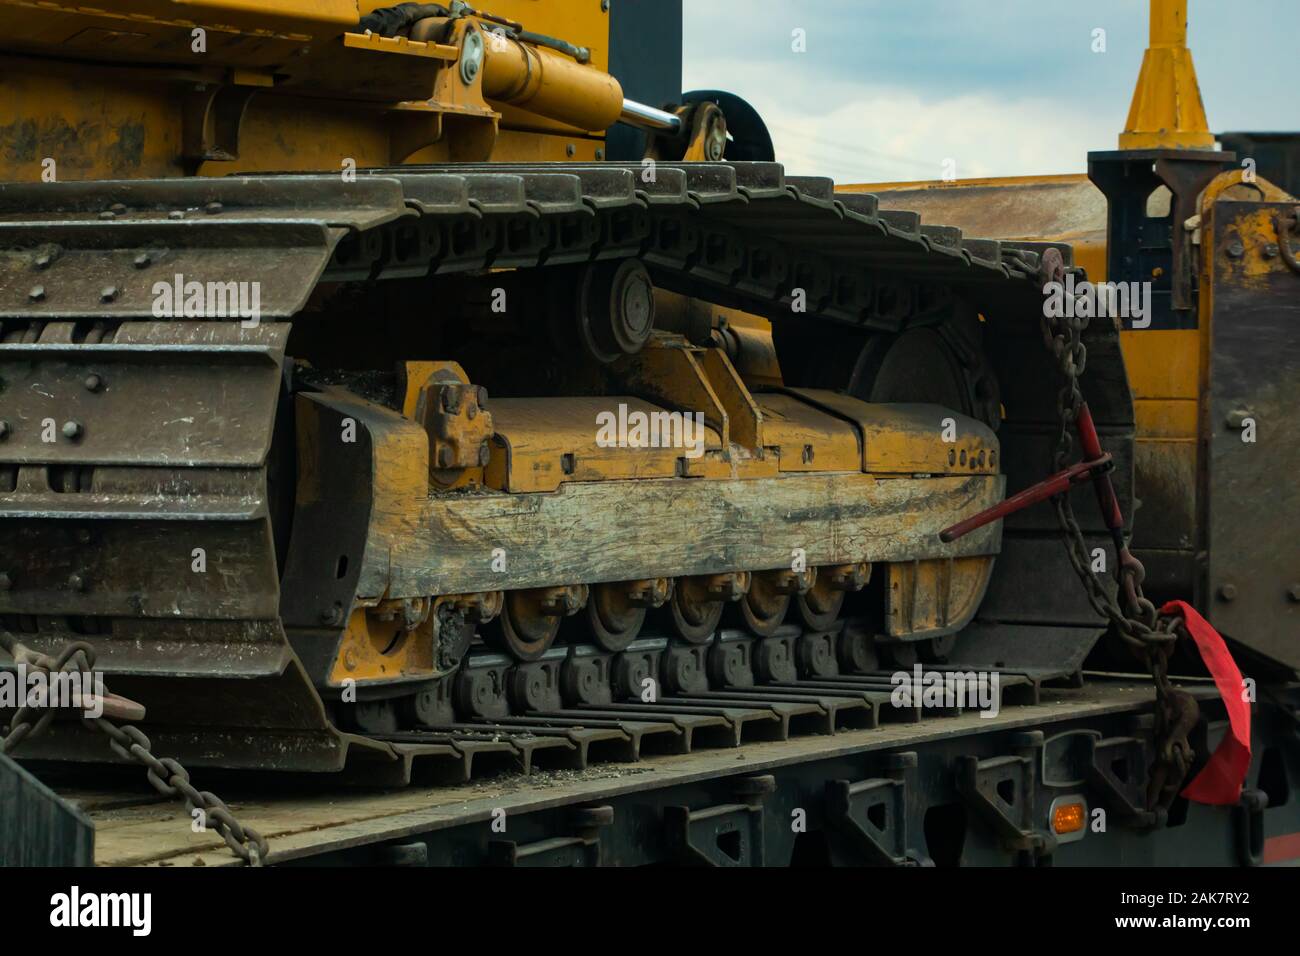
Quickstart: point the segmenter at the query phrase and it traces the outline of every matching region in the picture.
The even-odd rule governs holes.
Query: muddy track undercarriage
[[[348,773],[365,782],[405,783],[425,764],[465,775],[492,753],[531,764],[534,753],[582,763],[604,749],[624,754],[860,725],[920,714],[888,707],[891,666],[999,670],[1012,699],[1047,679],[1074,678],[1101,627],[1072,580],[1049,515],[1022,514],[949,546],[937,532],[1042,475],[1050,456],[1057,384],[1041,352],[1040,244],[977,240],[770,164],[404,167],[340,176],[276,176],[3,187],[0,197],[0,497],[0,625],[46,652],[75,639],[91,643],[114,691],[145,703],[154,746],[195,764]],[[785,386],[760,390],[747,384],[747,359],[709,324],[610,322],[612,292],[638,301],[653,288],[770,318]],[[1129,498],[1133,417],[1114,329],[1089,329],[1091,405]],[[594,446],[592,416],[621,405],[651,414],[703,414],[699,456],[675,448]],[[237,282],[259,290],[256,318],[186,313],[187,288]],[[111,754],[77,726],[57,726],[29,744],[31,756],[100,761]],[[484,360],[485,331],[515,344]],[[1110,542],[1099,523],[1083,529],[1103,549]]]

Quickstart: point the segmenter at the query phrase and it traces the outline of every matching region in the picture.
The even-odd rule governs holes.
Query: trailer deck
[[[1135,678],[1091,675],[1083,688],[1044,688],[1040,703],[1006,709],[989,718],[972,712],[946,718],[650,758],[633,763],[605,763],[579,771],[560,770],[508,773],[456,786],[412,787],[380,792],[336,786],[328,778],[197,772],[195,784],[219,792],[241,819],[268,837],[271,864],[362,862],[423,865],[445,863],[642,863],[684,858],[726,863],[791,862],[809,841],[835,858],[883,854],[896,861],[993,862],[1027,852],[1001,825],[950,808],[980,809],[982,786],[963,788],[960,764],[968,761],[972,773],[1006,777],[1016,793],[1003,809],[1023,834],[1044,831],[1039,811],[1052,794],[1085,790],[1099,806],[1096,781],[1050,779],[1061,759],[1054,740],[1140,739],[1153,695],[1151,687]],[[47,771],[34,771],[95,825],[94,862],[102,866],[231,866],[239,863],[212,831],[193,832],[182,805],[157,796],[133,768],[51,768]],[[1179,853],[1191,862],[1219,862],[1233,847],[1191,845],[1185,839]],[[1300,830],[1295,807],[1281,807],[1268,814],[1277,834]],[[1050,851],[1086,859],[1085,846],[1102,844],[1106,833],[1091,833],[1076,843],[1054,845]],[[1173,828],[1148,835],[1145,853],[1181,833]],[[1184,825],[1230,809],[1191,806]],[[1214,687],[1193,682],[1190,687],[1213,713]],[[1122,831],[1119,808],[1110,805],[1110,831]],[[908,832],[908,820],[924,821],[924,833]],[[962,831],[954,857],[953,828]],[[871,809],[882,802],[897,813]]]

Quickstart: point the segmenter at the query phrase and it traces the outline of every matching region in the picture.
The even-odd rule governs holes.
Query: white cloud
[[[841,83],[802,92],[793,102],[773,86],[772,77],[743,63],[715,64],[704,75],[687,67],[685,89],[723,88],[748,99],[771,130],[778,158],[792,174],[830,176],[840,183],[940,179],[945,158],[955,160],[957,178],[1085,172],[1087,151],[1114,148],[1125,118],[1126,102],[1110,115],[1069,114],[1061,102],[1033,96],[1004,97],[985,92],[959,93],[949,97],[926,97],[902,87]]]
[[[1116,149],[1147,40],[1147,4],[1138,0],[1090,0],[1084,5],[1036,0],[1002,0],[991,6],[951,0],[686,0],[684,89],[723,89],[748,99],[772,129],[779,159],[799,173],[829,175],[842,182],[939,178],[944,157],[956,159],[958,178],[1084,172],[1088,151]],[[1250,0],[1251,16],[1243,18],[1239,4],[1192,0],[1189,37],[1212,130],[1292,130],[1300,128],[1300,98],[1269,92],[1289,89],[1300,3],[1295,0]],[[790,48],[791,26],[808,26],[808,53],[796,54]],[[1092,53],[1092,29],[1100,24],[1108,29],[1108,53]]]

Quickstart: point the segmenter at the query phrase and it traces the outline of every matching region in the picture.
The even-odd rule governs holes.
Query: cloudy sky
[[[842,183],[938,178],[945,158],[955,159],[958,178],[1085,171],[1088,149],[1113,149],[1124,122],[1148,36],[1147,0],[685,0],[684,89],[726,89],[747,98],[767,121],[780,159],[795,173],[830,175]],[[1294,69],[1300,35],[1300,0],[1189,0],[1189,37],[1211,130],[1300,130],[1300,89]],[[1105,29],[1106,53],[1092,52],[1095,29]],[[794,30],[806,31],[806,53],[792,51]]]

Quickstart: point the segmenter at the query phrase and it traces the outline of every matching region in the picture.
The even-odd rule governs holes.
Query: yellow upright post
[[[1208,126],[1190,50],[1186,47],[1187,27],[1187,0],[1150,0],[1150,37],[1125,129],[1119,136],[1119,147],[1124,150],[1163,148],[1186,149],[1213,149],[1215,140]]]

